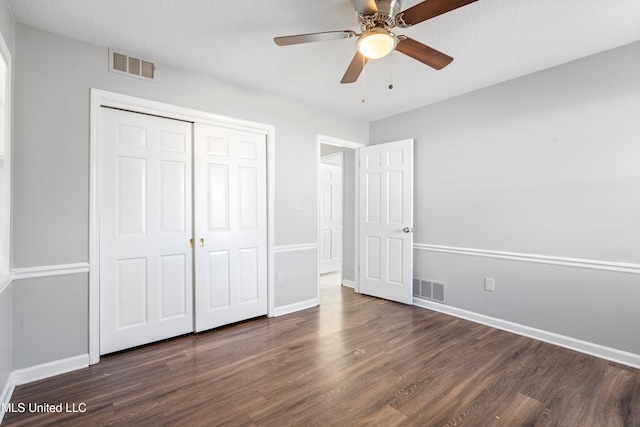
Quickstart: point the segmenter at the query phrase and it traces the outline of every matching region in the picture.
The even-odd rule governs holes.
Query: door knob
[[[401,230],[405,233],[411,233],[413,232],[413,228],[411,227],[405,227]]]
[[[205,239],[201,238],[199,243],[201,248],[202,247],[204,246],[204,240]]]

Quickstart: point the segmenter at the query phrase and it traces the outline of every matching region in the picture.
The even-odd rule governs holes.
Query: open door
[[[413,223],[413,139],[405,140],[370,146],[360,149],[360,227],[359,292],[365,294],[412,305]]]

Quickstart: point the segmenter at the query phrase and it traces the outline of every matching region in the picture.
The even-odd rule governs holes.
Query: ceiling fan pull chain
[[[362,83],[363,81],[362,88],[362,103],[366,103],[366,71],[365,69],[366,59],[363,55],[362,58],[363,63],[362,70]]]
[[[393,52],[389,55],[390,59],[390,69],[389,67],[390,73],[389,73],[390,75],[389,85],[388,87],[390,90],[393,89]]]

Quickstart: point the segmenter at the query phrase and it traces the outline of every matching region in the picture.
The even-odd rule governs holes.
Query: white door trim
[[[267,141],[267,215],[268,317],[274,316],[274,282],[273,278],[274,264],[274,239],[275,221],[274,217],[275,203],[274,193],[275,185],[275,127],[273,126],[229,117],[139,98],[92,88],[90,96],[90,205],[89,232],[89,364],[98,363],[100,358],[99,279],[99,250],[100,246],[99,231],[100,209],[97,191],[98,185],[99,134],[100,108],[104,106],[163,117],[227,127],[265,134]]]
[[[358,170],[359,158],[359,149],[365,147],[366,144],[356,142],[332,137],[320,134],[317,134],[316,172],[317,186],[317,202],[316,206],[320,206],[320,189],[321,183],[319,171],[319,166],[321,159],[321,144],[324,144],[347,148],[354,149],[355,153],[355,162],[356,166],[355,177],[355,195],[359,194],[360,187]],[[359,262],[359,203],[355,203],[354,222],[354,237],[355,275],[354,291],[359,292],[358,264]],[[320,218],[318,214],[316,216],[317,242],[317,247],[319,247],[320,237]],[[316,292],[318,304],[320,301],[320,279],[319,274],[316,274]]]

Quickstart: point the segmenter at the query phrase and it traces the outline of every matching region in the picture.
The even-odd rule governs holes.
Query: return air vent
[[[109,50],[109,70],[114,72],[148,80],[155,80],[155,64],[135,57]]]
[[[417,279],[413,279],[413,295],[416,297],[422,298],[442,303],[446,303],[446,287],[444,283],[435,282]]]

